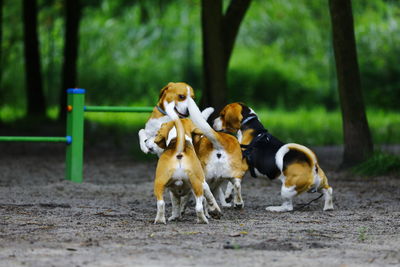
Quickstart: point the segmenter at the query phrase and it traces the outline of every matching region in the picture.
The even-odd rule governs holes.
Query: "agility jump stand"
[[[67,90],[67,114],[66,137],[43,137],[21,136],[20,137],[14,136],[0,136],[0,141],[13,141],[36,142],[62,142],[66,143],[66,179],[74,182],[81,183],[83,180],[83,162],[84,140],[84,112],[134,112],[139,113],[148,112],[152,112],[153,108],[151,107],[134,107],[112,106],[85,106],[85,89],[77,88],[71,88]]]
[[[84,112],[134,112],[138,113],[143,112],[152,112],[153,108],[151,107],[134,107],[112,106],[85,106],[85,89],[71,89],[73,88],[67,90],[67,104],[67,137],[70,136],[72,140],[70,144],[67,146],[66,161],[66,179],[79,183],[83,181],[83,155],[84,133]]]
[[[84,107],[85,89],[67,89],[67,121],[66,130],[67,136],[71,137],[71,142],[67,145],[66,152],[66,179],[75,182],[79,183],[83,181],[83,154],[84,132]]]

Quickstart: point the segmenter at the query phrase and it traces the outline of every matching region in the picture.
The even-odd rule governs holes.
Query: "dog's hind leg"
[[[324,197],[324,206],[323,210],[325,211],[329,210],[333,210],[333,196],[332,198],[333,191],[332,187],[329,186],[327,178],[324,172],[321,168],[318,168],[318,176],[320,177],[321,181],[321,190],[319,190],[323,193]]]
[[[209,206],[205,197],[203,199],[204,211],[206,218],[209,218],[207,219],[211,218],[211,217],[208,211],[209,210]]]
[[[234,208],[241,209],[244,207],[244,202],[242,198],[241,191],[241,179],[237,178],[230,178],[232,185],[233,183],[234,192],[234,196],[233,200]]]
[[[197,222],[200,223],[204,223],[208,224],[208,220],[205,215],[204,213],[203,202],[203,192],[202,179],[193,174],[189,175],[189,180],[191,184],[192,188],[195,198],[196,205],[195,208],[197,216]]]
[[[232,193],[234,189],[233,183],[229,182],[228,181],[225,193],[225,201],[226,203],[230,203],[232,200]]]
[[[154,195],[156,196],[157,202],[157,214],[155,219],[154,224],[161,223],[166,224],[165,213],[165,203],[163,198],[163,194],[165,189],[165,187],[168,181],[168,177],[164,172],[164,175],[160,174],[157,167],[156,174],[156,178],[154,184]]]
[[[155,221],[154,219],[154,224],[161,223],[166,223],[165,216],[165,209],[164,194],[165,188],[169,180],[171,170],[165,170],[164,166],[162,165],[157,165],[156,173],[156,177],[154,181],[154,195],[156,196],[157,200],[157,215]]]
[[[333,210],[333,196],[332,198],[333,191],[332,187],[327,187],[329,188],[324,188],[323,187],[322,192],[324,195],[324,206],[323,210],[325,211],[329,210]]]
[[[205,198],[207,202],[208,206],[207,209],[212,217],[216,219],[219,219],[222,215],[221,210],[216,201],[214,196],[211,191],[208,184],[205,182],[203,182],[203,187]]]
[[[226,202],[224,192],[223,194],[222,186],[220,185],[217,190],[218,190],[218,197],[222,207],[229,207],[233,206],[231,204]]]
[[[182,196],[180,199],[180,216],[182,216],[184,214],[187,207],[187,205],[190,194],[189,194]]]
[[[293,207],[292,200],[295,195],[297,195],[297,191],[295,190],[295,186],[286,187],[284,183],[282,185],[281,192],[281,196],[283,200],[283,202],[281,206],[270,206],[265,209],[268,211],[277,212],[281,212],[292,211],[293,209]]]
[[[170,194],[172,206],[172,217],[171,215],[168,219],[168,221],[172,221],[176,220],[180,218],[180,204],[181,200],[180,197],[176,197],[173,192],[170,191]]]
[[[140,147],[142,151],[143,152],[147,154],[149,151],[149,150],[145,142],[145,141],[147,138],[145,129],[141,129],[138,134],[139,138],[139,141]]]

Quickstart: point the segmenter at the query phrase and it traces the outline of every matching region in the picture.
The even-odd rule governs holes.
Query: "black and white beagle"
[[[282,182],[281,195],[284,203],[280,206],[271,206],[266,208],[266,210],[280,212],[293,210],[292,200],[294,196],[298,195],[304,192],[321,192],[325,198],[324,210],[333,210],[332,194],[333,190],[329,185],[325,174],[318,164],[315,154],[308,148],[298,144],[290,143],[286,144],[270,134],[264,127],[259,120],[256,114],[252,109],[241,103],[233,103],[224,107],[219,116],[214,122],[214,128],[217,130],[224,130],[236,133],[243,148],[243,155],[247,160],[252,177],[265,176],[271,179],[279,178]],[[228,186],[226,196],[230,195],[231,186]]]

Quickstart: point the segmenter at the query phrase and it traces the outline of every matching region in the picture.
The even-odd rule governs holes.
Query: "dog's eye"
[[[186,96],[181,94],[177,96],[180,98],[178,99],[182,100],[186,99]]]

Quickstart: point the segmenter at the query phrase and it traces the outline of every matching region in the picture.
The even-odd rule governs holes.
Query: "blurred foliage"
[[[295,142],[310,146],[323,145],[335,145],[342,144],[343,137],[341,121],[341,116],[339,112],[328,112],[322,108],[308,110],[304,109],[293,111],[288,111],[280,109],[268,110],[270,109],[256,109],[257,114],[264,125],[273,135],[285,142]],[[372,110],[368,112],[369,123],[375,144],[394,144],[400,142],[400,131],[396,130],[400,128],[400,117],[394,112]],[[142,127],[148,118],[149,114],[133,114],[123,113],[119,114],[105,113],[87,113],[85,116],[93,125],[101,131],[105,127],[110,127],[117,130],[115,132],[131,133]],[[302,125],[307,127],[298,127]]]
[[[141,0],[127,0],[119,1],[103,0],[101,1],[84,1],[83,15],[80,25],[80,40],[78,70],[79,74],[79,87],[88,89],[88,101],[98,104],[153,104],[158,95],[160,88],[170,81],[186,81],[199,89],[200,77],[200,58],[201,44],[199,11],[199,1],[185,1],[181,2],[160,0],[145,1]],[[0,106],[25,107],[25,102],[22,21],[22,10],[21,1],[6,1],[4,5],[4,23],[3,64],[4,68],[0,94]],[[40,44],[43,76],[48,106],[57,105],[60,88],[64,30],[64,1],[60,0],[49,1],[39,0],[40,5],[39,20]]]
[[[353,168],[353,172],[360,175],[367,176],[373,176],[384,175],[392,173],[400,173],[400,157],[392,154],[380,152],[378,151],[373,154],[369,159],[364,162]]]
[[[201,45],[200,0],[151,0],[84,0],[83,14],[80,26],[79,67],[79,87],[88,89],[88,102],[98,104],[153,104],[161,87],[170,81],[187,81],[197,89],[201,89]],[[327,1],[308,1],[254,0],[243,22],[232,58],[229,73],[230,100],[239,100],[261,107],[293,109],[320,106],[330,109],[338,109],[335,69],[331,42],[330,21]],[[400,2],[391,0],[369,0],[365,1],[353,1],[353,7],[360,68],[367,106],[382,109],[400,109],[400,65],[397,61],[400,53]],[[5,0],[4,5],[4,36],[2,45],[3,53],[2,63],[3,69],[0,96],[0,106],[25,107],[21,5],[21,1]],[[43,75],[47,101],[50,107],[57,104],[60,86],[64,30],[64,0],[39,0],[40,43]],[[202,90],[197,90],[198,97]]]
[[[263,106],[265,102],[271,107],[295,108],[301,106],[309,106],[322,105],[329,109],[338,107],[335,67],[331,37],[330,20],[327,1],[288,1],[271,0],[267,1],[255,1],[249,11],[243,25],[231,64],[230,86],[232,90],[232,99],[237,100],[243,99]],[[388,109],[399,109],[398,100],[400,100],[400,67],[398,63],[400,51],[400,2],[396,1],[370,0],[372,1],[352,1],[355,20],[355,28],[361,77],[367,106]]]
[[[261,121],[268,130],[275,136],[285,142],[294,142],[303,144],[308,146],[331,145],[340,145],[343,141],[343,137],[341,115],[339,111],[328,111],[320,106],[319,108],[308,109],[302,108],[292,111],[285,110],[280,108],[276,109],[255,109]],[[129,137],[128,143],[132,143],[132,140],[137,140],[137,131],[143,127],[150,114],[140,113],[85,113],[86,124],[85,130],[91,138],[87,140],[88,144],[98,144],[104,141],[104,139],[111,139],[117,146]],[[400,144],[400,117],[397,112],[372,109],[374,110],[367,110],[368,119],[373,139],[374,144]],[[16,109],[10,106],[4,106],[0,108],[0,116],[1,120],[17,128],[25,129],[29,126],[23,121],[24,115],[23,109]],[[48,118],[55,120],[58,112],[57,107],[47,109]],[[135,150],[139,151],[139,146],[131,146]],[[133,153],[139,155],[142,153]]]

